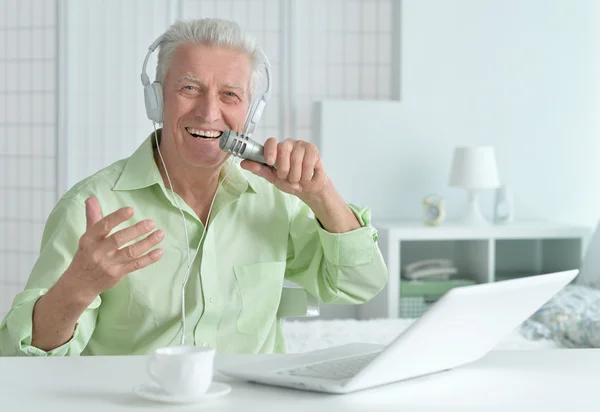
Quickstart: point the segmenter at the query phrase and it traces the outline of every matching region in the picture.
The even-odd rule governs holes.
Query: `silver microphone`
[[[240,158],[251,160],[266,165],[264,158],[264,146],[254,141],[247,136],[240,133],[229,130],[225,130],[220,137],[219,145],[222,150]]]

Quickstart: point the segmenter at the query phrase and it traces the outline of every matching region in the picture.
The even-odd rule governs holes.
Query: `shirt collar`
[[[156,148],[156,144],[154,140],[154,133],[151,133],[132,155],[127,160],[124,169],[112,190],[121,191],[134,190],[143,188],[158,184],[164,189],[164,183],[154,158],[154,148]],[[225,178],[222,184],[224,188],[239,194],[247,192],[257,193],[256,189],[245,175],[237,162],[231,156],[223,165],[221,169],[219,179]],[[156,131],[158,140],[160,143],[162,128]]]

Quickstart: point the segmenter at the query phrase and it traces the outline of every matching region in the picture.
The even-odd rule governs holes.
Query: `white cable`
[[[181,345],[185,345],[185,290],[192,264],[196,257],[205,235],[208,226],[213,205],[218,191],[230,172],[233,161],[231,161],[227,172],[224,177],[218,185],[212,200],[207,217],[206,223],[203,229],[202,234],[193,258],[190,261],[189,248],[189,237],[184,214],[174,194],[175,193],[169,176],[165,162],[160,151],[156,128],[156,123],[153,122],[155,141],[161,162],[165,170],[165,174],[171,191],[171,196],[173,200],[180,212],[183,220],[186,239],[186,246],[188,265],[182,287],[182,326]]]
[[[217,193],[223,182],[228,175],[231,168],[231,162],[229,166],[228,170],[226,174],[219,184],[211,202],[208,213],[206,223],[204,226],[202,234],[196,250],[192,259],[192,263],[196,257],[205,235],[207,231],[208,226],[213,205],[216,198]],[[184,345],[185,337],[185,287],[187,283],[189,276],[191,268],[191,264],[190,263],[187,269],[182,288],[182,332],[181,345]]]

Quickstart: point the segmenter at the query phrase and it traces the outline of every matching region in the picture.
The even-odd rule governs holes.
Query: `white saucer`
[[[205,393],[186,396],[180,395],[172,395],[167,393],[161,388],[157,384],[151,383],[139,385],[138,387],[134,388],[134,392],[139,396],[146,399],[166,403],[182,404],[197,403],[206,400],[226,395],[232,390],[231,386],[221,382],[213,381],[208,389]]]

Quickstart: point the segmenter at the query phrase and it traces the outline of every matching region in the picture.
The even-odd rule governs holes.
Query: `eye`
[[[192,91],[195,90],[195,87],[191,85],[187,85],[183,87],[185,88],[184,89]]]
[[[229,97],[237,97],[237,96],[234,92],[228,91],[224,93],[226,94],[225,95]]]

